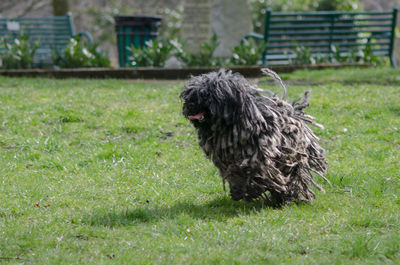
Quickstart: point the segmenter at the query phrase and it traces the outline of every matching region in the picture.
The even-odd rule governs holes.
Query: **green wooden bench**
[[[348,56],[352,53],[357,50],[365,51],[367,49],[375,56],[388,56],[392,66],[395,67],[393,55],[396,22],[398,9],[393,7],[393,10],[388,12],[338,12],[334,11],[304,12],[293,12],[289,13],[277,12],[272,12],[271,9],[266,9],[265,27],[264,34],[252,33],[247,34],[244,38],[247,39],[252,38],[266,42],[266,48],[262,56],[262,64],[287,64],[296,59],[296,48],[301,47],[305,47],[312,56],[330,56],[334,53],[340,56]]]
[[[66,16],[34,18],[21,17],[17,18],[0,18],[0,41],[5,38],[7,42],[12,43],[14,39],[21,35],[29,36],[29,42],[39,42],[39,47],[36,52],[34,58],[34,66],[39,67],[53,65],[52,56],[52,50],[55,49],[61,51],[66,48],[67,44],[72,37],[78,36],[82,36],[86,37],[88,42],[92,45],[92,36],[87,32],[82,32],[75,34],[74,27],[72,21],[71,14],[67,12]],[[0,52],[4,49],[2,43],[0,43]]]

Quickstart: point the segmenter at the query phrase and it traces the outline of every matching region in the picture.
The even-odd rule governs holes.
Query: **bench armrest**
[[[245,39],[252,38],[262,40],[264,39],[264,36],[262,34],[254,33],[249,33],[245,35],[244,38]]]
[[[82,32],[80,32],[74,35],[74,36],[85,37],[90,45],[93,45],[93,39],[90,33],[86,31]]]

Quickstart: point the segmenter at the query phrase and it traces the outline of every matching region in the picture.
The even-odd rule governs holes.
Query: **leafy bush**
[[[345,51],[341,51],[339,47],[335,45],[331,45],[331,52],[326,54],[319,54],[313,55],[307,47],[302,46],[296,47],[294,53],[296,57],[291,59],[291,63],[296,64],[310,64],[333,63],[371,63],[377,65],[381,65],[385,64],[385,58],[374,56],[372,49],[372,45],[366,45],[364,49],[358,48],[353,48]]]
[[[135,48],[133,44],[131,47],[132,56],[130,57],[131,65],[136,67],[140,66],[144,67],[148,66],[157,67],[163,67],[165,64],[175,46],[170,43],[172,42],[163,42],[155,40],[153,41],[151,40],[146,42],[144,48]]]
[[[231,58],[230,61],[233,65],[257,65],[262,55],[265,50],[266,46],[264,43],[259,43],[261,44],[257,45],[255,43],[248,40],[244,40],[238,45],[233,48],[233,53]]]
[[[296,64],[311,64],[315,63],[315,62],[312,57],[312,55],[308,47],[302,46],[297,46],[294,52],[295,56],[292,60],[291,58],[291,63]]]
[[[381,65],[385,63],[385,58],[379,57],[378,57],[373,54],[372,45],[366,45],[363,49],[359,48],[355,48],[351,49],[347,52],[340,52],[339,47],[335,46],[331,46],[332,54],[330,60],[330,62],[337,63],[342,63],[346,62],[351,63],[371,63],[375,65]]]
[[[62,68],[70,68],[93,67],[110,67],[110,61],[107,55],[100,51],[97,44],[90,45],[82,42],[79,37],[74,37],[76,38],[71,38],[66,48],[62,51],[57,49],[53,49],[53,53],[52,55],[54,63],[58,66]]]
[[[145,67],[149,66],[158,67],[164,67],[166,61],[169,57],[174,56],[186,66],[192,67],[193,66],[219,66],[223,64],[224,60],[221,58],[215,58],[213,55],[219,43],[215,34],[210,39],[201,45],[198,52],[189,52],[185,46],[176,39],[169,41],[159,41],[157,40],[145,42],[145,48],[135,48],[132,44],[131,50],[132,54],[130,58],[131,64],[133,66],[140,66]]]
[[[200,47],[198,52],[194,53],[188,52],[186,48],[178,42],[174,42],[175,50],[175,56],[187,66],[201,66],[199,67],[206,66],[219,66],[223,64],[223,58],[216,58],[213,56],[215,51],[219,44],[215,33],[209,40],[203,43]]]
[[[385,58],[381,57],[378,57],[374,55],[372,49],[372,45],[367,45],[361,54],[362,58],[363,61],[371,63],[375,65],[383,65],[386,63]]]
[[[316,9],[318,11],[353,11],[357,10],[361,8],[361,3],[357,0],[318,0],[318,5]]]
[[[315,64],[323,64],[332,63],[332,57],[330,55],[319,53],[320,54],[313,55],[311,59],[312,63]]]
[[[13,43],[9,43],[3,38],[3,45],[4,51],[1,52],[2,65],[1,67],[5,69],[25,69],[32,68],[33,59],[36,51],[39,47],[39,43],[37,42],[30,43],[28,36],[21,35],[17,37],[19,38],[15,38]]]

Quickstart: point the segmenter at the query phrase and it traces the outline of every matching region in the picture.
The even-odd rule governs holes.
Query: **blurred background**
[[[163,18],[159,34],[159,39],[179,39],[182,34],[185,0],[72,0],[0,0],[0,17],[40,17],[58,15],[65,15],[66,12],[72,12],[73,21],[76,31],[88,31],[103,50],[107,51],[113,66],[117,66],[118,64],[115,28],[113,16],[118,15],[161,15]],[[250,21],[252,29],[257,32],[262,32],[264,11],[263,8],[268,7],[275,11],[297,11],[330,10],[349,11],[362,10],[367,11],[371,10],[376,11],[390,10],[395,6],[400,6],[400,0],[246,0],[239,2],[245,4],[248,8],[249,17],[241,15],[240,17]],[[209,0],[211,10],[217,10],[221,8],[219,0]],[[399,46],[399,40],[397,37],[395,49],[397,64],[400,64]],[[242,4],[239,5],[240,12],[244,12]],[[214,12],[214,17],[219,14]],[[236,7],[228,7],[232,9]]]

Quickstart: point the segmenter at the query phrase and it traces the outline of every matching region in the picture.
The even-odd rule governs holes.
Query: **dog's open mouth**
[[[195,120],[202,121],[204,118],[204,113],[199,113],[195,115],[188,115],[188,118],[191,120]]]

